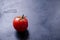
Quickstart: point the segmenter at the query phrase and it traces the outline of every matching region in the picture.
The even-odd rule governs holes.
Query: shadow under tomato
[[[27,40],[29,37],[29,33],[27,29],[26,31],[22,32],[16,32],[16,36],[18,40]]]

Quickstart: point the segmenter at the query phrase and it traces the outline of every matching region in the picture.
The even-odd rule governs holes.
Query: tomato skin
[[[22,20],[21,18],[23,17],[19,16],[16,16],[18,17],[15,17],[13,21],[13,25],[16,30],[20,32],[25,32],[23,31],[27,30],[28,26],[28,21],[26,17],[25,16]]]

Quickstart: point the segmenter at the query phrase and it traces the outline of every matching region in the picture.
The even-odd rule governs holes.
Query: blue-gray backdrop
[[[0,0],[0,40],[24,40],[22,39],[27,40],[60,40],[60,0]],[[13,23],[12,23],[15,16],[20,16],[24,14],[26,16],[29,22],[28,29],[28,35],[29,33],[28,38],[21,38],[21,36],[19,36],[19,38],[15,36],[19,34],[16,34],[16,31],[13,27]]]

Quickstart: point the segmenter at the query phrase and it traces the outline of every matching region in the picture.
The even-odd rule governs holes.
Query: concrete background
[[[0,0],[0,40],[60,40],[60,0]],[[19,32],[18,34],[14,28],[13,29],[13,24],[12,23],[15,16],[19,16],[20,14],[20,16],[24,14],[26,16],[27,16],[29,23],[28,29],[25,33],[25,37],[23,34],[24,38],[23,38]]]

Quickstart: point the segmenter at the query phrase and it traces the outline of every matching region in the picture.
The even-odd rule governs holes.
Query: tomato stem
[[[22,20],[24,17],[24,13],[22,16]]]

